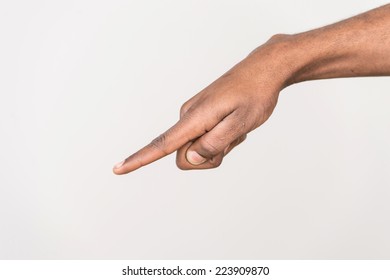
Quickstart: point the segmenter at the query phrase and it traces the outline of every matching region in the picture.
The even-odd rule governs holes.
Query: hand
[[[390,58],[388,54],[390,49],[390,4],[343,21],[310,31],[292,35],[276,35],[221,77],[184,104],[181,109],[180,121],[149,144],[114,167],[115,174],[125,174],[161,158],[177,150],[177,166],[182,169],[198,169],[213,168],[220,165],[225,155],[244,140],[247,133],[264,123],[270,116],[277,102],[279,92],[288,85],[308,80],[324,79],[345,77],[390,76]]]
[[[194,169],[205,169],[218,167],[222,162],[223,158],[235,147],[245,140],[247,134],[265,122],[270,116],[276,104],[280,90],[285,87],[288,75],[285,67],[281,67],[285,61],[279,46],[287,35],[275,35],[267,43],[258,48],[242,61],[210,85],[189,100],[180,109],[180,120],[172,127],[155,139],[149,144],[114,167],[114,174],[126,174],[172,153],[177,150],[176,164],[182,170]]]

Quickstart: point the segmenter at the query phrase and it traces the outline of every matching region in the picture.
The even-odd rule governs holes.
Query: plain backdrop
[[[266,124],[249,134],[247,141],[233,151],[218,169],[203,171],[182,171],[176,168],[174,154],[127,176],[113,176],[112,166],[149,142],[177,121],[181,104],[205,87],[275,33],[296,33],[338,21],[386,3],[372,0],[346,1],[273,0],[265,1],[188,0],[162,1],[0,1],[0,259],[301,259],[390,258],[390,78],[352,78],[307,82],[283,90],[273,115]]]

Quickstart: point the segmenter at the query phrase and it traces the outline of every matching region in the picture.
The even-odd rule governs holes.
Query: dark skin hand
[[[189,100],[181,108],[179,121],[173,126],[150,143],[114,167],[114,174],[126,174],[172,153],[177,151],[176,164],[182,170],[196,169],[206,169],[218,167],[225,156],[235,147],[245,140],[247,134],[261,125],[270,117],[276,105],[281,90],[292,84],[309,80],[345,77],[380,76],[390,75],[390,4],[338,23],[303,33],[292,35],[277,34],[222,76]]]

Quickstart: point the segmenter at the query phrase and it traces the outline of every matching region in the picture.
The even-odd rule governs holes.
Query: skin
[[[275,35],[214,82],[183,104],[180,110],[180,120],[174,125],[143,148],[116,165],[113,170],[115,174],[126,174],[177,151],[176,164],[182,170],[215,168],[221,164],[224,157],[235,147],[245,140],[247,134],[261,125],[270,117],[276,105],[280,92],[285,88],[292,84],[310,80],[349,77],[380,76],[390,76],[390,4],[381,7],[337,23],[306,32],[292,35],[280,34]]]

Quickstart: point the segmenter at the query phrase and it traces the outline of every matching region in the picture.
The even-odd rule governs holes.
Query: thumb
[[[218,124],[210,131],[204,134],[194,141],[194,142],[187,150],[185,156],[188,163],[194,166],[202,166],[202,168],[206,168],[205,163],[208,168],[220,166],[224,155],[224,151],[229,149],[229,147],[238,138],[243,134],[242,128],[233,115],[230,115]]]
[[[234,141],[246,133],[245,128],[242,121],[237,117],[237,113],[232,112],[210,130],[199,137],[189,142],[178,150],[176,159],[176,163],[179,168],[184,170],[197,169],[209,169],[218,167],[222,163],[225,153],[223,152],[232,148],[228,147],[234,147]]]
[[[207,158],[206,158],[202,156],[197,152],[193,150],[187,150],[186,154],[186,158],[189,163],[193,165],[199,165],[207,161]]]

